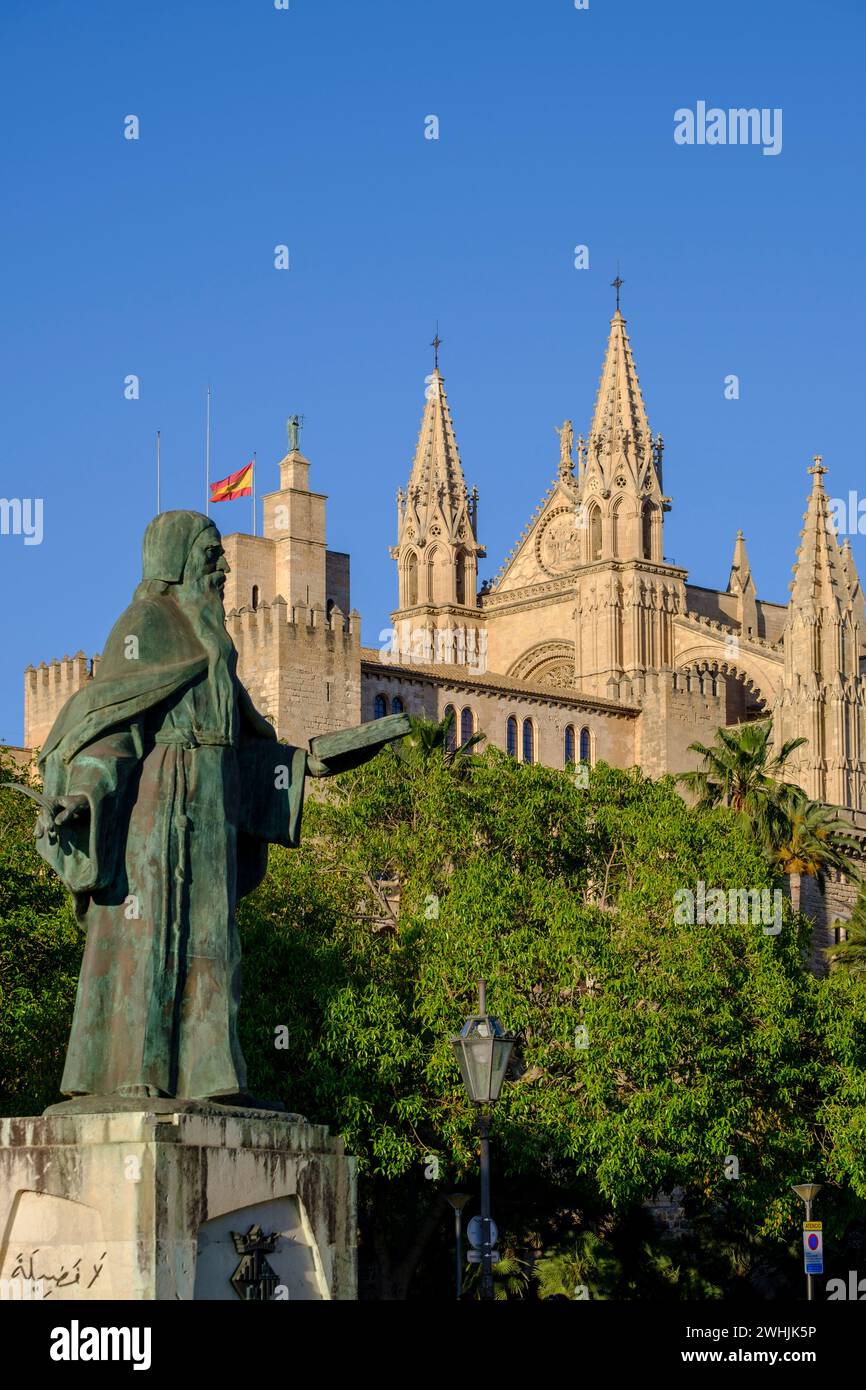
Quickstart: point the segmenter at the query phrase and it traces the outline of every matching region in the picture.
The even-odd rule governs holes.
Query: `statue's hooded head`
[[[208,516],[192,511],[178,510],[160,513],[148,526],[143,539],[143,575],[135,597],[170,595],[178,601],[198,641],[203,645],[209,656],[209,681],[214,709],[213,723],[230,735],[234,725],[234,674],[237,656],[226,629],[222,596],[228,565],[225,559],[219,531]]]
[[[142,582],[146,584],[155,581],[167,584],[180,584],[199,577],[205,569],[205,558],[209,549],[222,551],[220,533],[209,517],[195,511],[177,510],[164,512],[155,517],[148,526],[143,539],[142,556],[143,567]],[[220,571],[224,573],[227,567],[223,564]]]

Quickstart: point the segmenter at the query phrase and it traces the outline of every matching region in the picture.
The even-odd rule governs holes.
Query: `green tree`
[[[49,1104],[61,1099],[58,1087],[70,1027],[83,940],[66,892],[36,851],[33,833],[37,810],[31,800],[19,792],[0,788],[0,1114],[39,1114]],[[0,748],[0,780],[24,784],[28,781],[8,752]]]
[[[783,819],[784,828],[773,859],[782,874],[791,875],[791,889],[795,906],[799,906],[800,883],[803,877],[814,877],[823,893],[826,871],[835,869],[856,880],[860,877],[857,861],[861,848],[850,824],[841,818],[836,810],[818,802],[811,801],[800,788],[782,784],[778,794],[778,807]]]
[[[375,1297],[403,1297],[431,1268],[430,1253],[448,1226],[441,1188],[476,1181],[477,1147],[472,1110],[462,1091],[448,1040],[474,1006],[475,980],[486,976],[491,1009],[521,1035],[526,1072],[505,1090],[493,1116],[494,1202],[505,1247],[518,1251],[539,1222],[535,1190],[572,1227],[575,1211],[623,1214],[659,1191],[681,1187],[701,1211],[725,1203],[727,1221],[778,1242],[796,1219],[789,1183],[822,1153],[827,1139],[816,1113],[824,1104],[847,1148],[850,1093],[865,1043],[854,1027],[852,1072],[843,1086],[816,1020],[821,986],[801,968],[808,926],[787,908],[782,935],[768,936],[760,924],[695,927],[674,922],[674,893],[698,880],[726,890],[773,888],[774,872],[743,816],[730,809],[689,811],[669,778],[660,782],[599,766],[584,791],[565,773],[522,765],[490,749],[457,765],[431,753],[422,763],[389,753],[339,781],[326,800],[310,805],[303,850],[274,855],[268,881],[242,908],[247,988],[242,1023],[255,1088],[339,1129],[360,1164],[366,1271]],[[866,1184],[851,1153],[837,1164],[838,1182]],[[735,1154],[744,1178],[730,1183],[724,1165]],[[274,1027],[288,1027],[288,1048],[273,1048]],[[823,1026],[839,1026],[834,1009],[824,1009]],[[423,1177],[437,1158],[440,1185]],[[863,1024],[863,999],[852,1015]]]
[[[772,719],[718,729],[715,744],[708,746],[695,741],[688,748],[700,755],[703,765],[700,769],[682,774],[678,780],[695,795],[697,810],[706,810],[720,805],[729,807],[746,818],[759,842],[766,847],[776,848],[786,837],[788,825],[784,811],[779,802],[779,790],[785,768],[793,752],[808,741],[802,737],[785,741],[777,753],[772,752]]]

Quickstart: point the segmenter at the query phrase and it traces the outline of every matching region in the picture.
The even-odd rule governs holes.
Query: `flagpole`
[[[206,436],[206,514],[209,515],[210,495],[210,473],[211,451],[211,388],[208,384],[207,393]]]
[[[156,470],[157,492],[157,515],[161,514],[160,475],[160,431],[157,429],[156,438]]]
[[[252,508],[253,530],[253,536],[255,537],[257,533],[256,488],[256,453],[254,450],[252,466]]]

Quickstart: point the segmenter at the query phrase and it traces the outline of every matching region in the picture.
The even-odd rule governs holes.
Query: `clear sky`
[[[164,507],[203,507],[205,385],[214,390],[213,477],[235,471],[257,450],[261,492],[275,488],[288,413],[302,412],[314,487],[329,494],[329,546],[351,552],[353,599],[372,645],[394,602],[395,489],[408,478],[438,318],[443,370],[468,483],[480,487],[480,528],[492,577],[557,470],[556,426],[567,416],[588,430],[620,262],[623,306],[652,426],[666,437],[666,550],[698,583],[725,588],[737,526],[744,528],[761,597],[784,602],[815,451],[826,458],[830,494],[866,493],[863,459],[865,24],[864,0],[591,0],[585,11],[566,0],[297,0],[279,11],[271,0],[3,1],[0,13],[2,413],[0,496],[44,499],[43,543],[0,534],[2,633],[0,739],[21,742],[23,667],[69,653],[98,651],[138,579],[140,535],[155,509],[154,434],[161,430]],[[674,143],[675,110],[707,106],[783,109],[782,150]],[[224,532],[249,528],[248,500],[213,509]],[[140,399],[123,398],[127,375],[140,376]],[[589,269],[574,269],[574,246],[589,246]],[[290,269],[273,268],[277,244],[289,246]],[[140,139],[124,139],[126,116],[139,117]],[[727,375],[739,376],[739,400],[724,398]],[[439,140],[424,138],[429,115],[439,117]],[[866,573],[865,539],[855,538],[855,558]]]

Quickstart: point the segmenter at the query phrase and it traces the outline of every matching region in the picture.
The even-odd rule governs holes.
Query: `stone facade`
[[[758,598],[742,531],[737,534],[727,589],[689,584],[687,572],[665,556],[664,523],[673,503],[663,485],[664,439],[651,431],[624,318],[617,307],[610,328],[592,421],[585,439],[563,422],[556,474],[495,580],[477,587],[482,556],[478,491],[467,487],[438,357],[429,381],[409,482],[397,492],[396,592],[391,639],[383,652],[360,648],[360,619],[350,606],[349,556],[326,548],[326,495],[310,490],[310,462],[296,446],[279,462],[279,488],[262,498],[263,534],[224,537],[230,572],[226,590],[227,625],[238,648],[240,676],[283,738],[295,742],[400,708],[440,718],[448,709],[499,748],[559,767],[584,754],[624,767],[637,764],[651,775],[684,771],[697,763],[689,743],[712,741],[716,727],[772,713],[778,738],[807,736],[795,773],[809,794],[854,811],[866,808],[866,684],[859,671],[866,654],[866,608],[849,545],[839,548],[831,523],[820,460],[816,460],[789,605],[771,604]],[[25,746],[40,745],[64,700],[92,675],[98,661],[80,654],[25,672]]]

